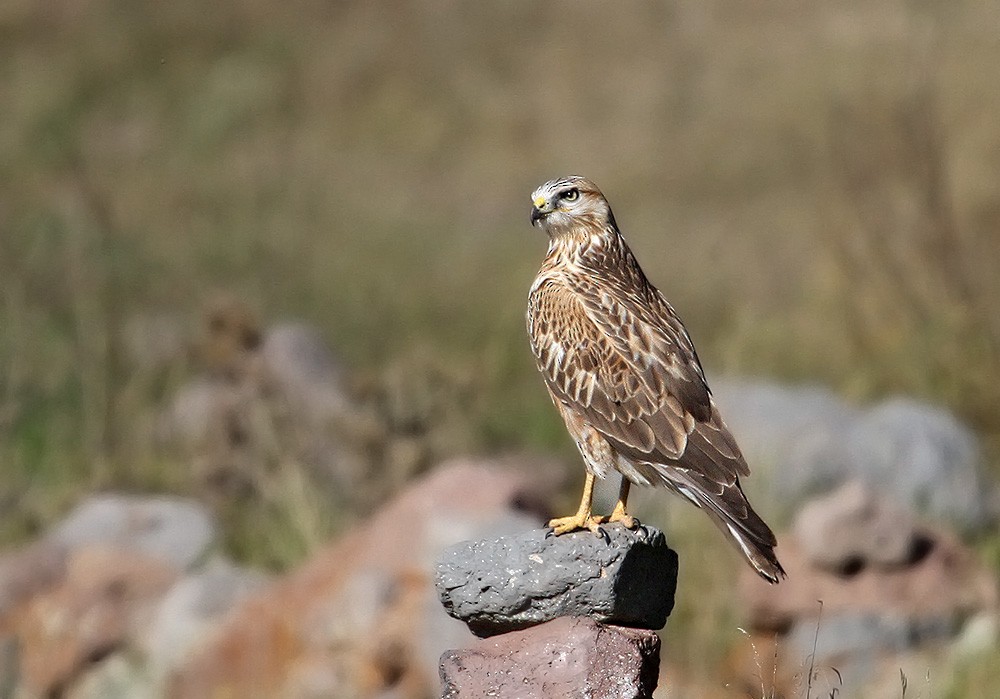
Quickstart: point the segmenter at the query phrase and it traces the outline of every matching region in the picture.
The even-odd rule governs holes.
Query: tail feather
[[[769,582],[775,584],[787,576],[777,557],[774,550],[776,542],[771,543],[763,536],[748,529],[743,522],[735,521],[710,505],[703,508],[712,520],[727,537],[741,552],[758,574]],[[750,508],[749,513],[760,522],[769,536],[773,539],[773,533]]]
[[[771,583],[777,583],[787,576],[774,551],[777,541],[773,532],[752,508],[744,494],[738,480],[732,485],[713,484],[714,490],[701,487],[687,479],[683,482],[678,482],[674,479],[664,479],[664,484],[680,494],[704,511],[729,540],[742,554],[759,575]]]

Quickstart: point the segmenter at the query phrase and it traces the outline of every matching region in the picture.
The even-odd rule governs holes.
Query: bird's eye
[[[575,201],[579,198],[579,190],[576,188],[572,188],[562,193],[562,198],[566,201],[570,202]]]

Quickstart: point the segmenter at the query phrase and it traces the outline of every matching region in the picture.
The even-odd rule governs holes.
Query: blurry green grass
[[[526,446],[576,456],[533,368],[523,328],[525,295],[546,243],[527,223],[528,193],[545,178],[577,171],[600,182],[647,272],[681,311],[711,376],[740,373],[825,382],[860,400],[901,392],[948,405],[984,435],[994,470],[1000,453],[1000,193],[1000,136],[995,13],[983,3],[852,3],[831,7],[775,2],[749,12],[738,2],[591,8],[573,2],[446,5],[231,1],[225,3],[14,0],[0,12],[0,544],[24,540],[94,487],[193,492],[189,465],[166,460],[143,441],[135,419],[167,396],[184,374],[137,380],[124,357],[120,333],[132,316],[170,312],[194,318],[205,299],[222,288],[244,299],[266,318],[299,317],[317,325],[355,372],[375,372],[414,347],[428,348],[445,364],[468,367],[477,377],[481,408],[469,415],[468,431],[487,452]],[[291,464],[266,503],[234,503],[222,514],[238,557],[278,568],[292,564],[343,523],[306,495]],[[689,594],[671,623],[694,634],[706,670],[721,656],[732,609],[721,595],[706,604]],[[709,587],[710,564],[688,578]]]

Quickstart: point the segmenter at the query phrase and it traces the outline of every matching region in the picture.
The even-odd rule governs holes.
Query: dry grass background
[[[192,315],[215,289],[227,289],[269,317],[296,316],[317,324],[356,372],[378,372],[401,357],[429,355],[474,381],[478,398],[464,428],[480,449],[571,449],[531,366],[522,323],[525,293],[546,245],[527,223],[528,192],[553,175],[584,173],[602,185],[646,270],[684,316],[710,374],[739,373],[822,381],[859,400],[903,392],[948,405],[981,433],[996,467],[1000,444],[1000,83],[1000,5],[982,0],[801,3],[785,0],[610,4],[564,1],[547,3],[267,1],[9,0],[0,7],[0,509],[6,543],[28,536],[85,489],[108,486],[191,490],[187,471],[145,444],[135,417],[160,400],[183,373],[139,377],[125,360],[121,337],[130,318],[172,312]],[[314,520],[323,503],[301,507],[301,483],[268,505],[267,516],[293,521],[305,510]],[[710,638],[731,612],[721,602],[709,621],[681,608]],[[300,541],[281,559],[289,563],[309,549]],[[248,535],[240,549],[254,557]]]

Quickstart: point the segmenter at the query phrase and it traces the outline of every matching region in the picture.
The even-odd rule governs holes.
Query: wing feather
[[[711,399],[691,343],[672,310],[658,295],[658,317],[649,312],[650,305],[629,294],[615,293],[615,288],[583,282],[571,287],[564,278],[547,280],[534,290],[530,301],[529,332],[537,363],[554,398],[568,405],[620,449],[649,461],[677,460],[684,453],[691,435],[701,420],[712,415]]]

